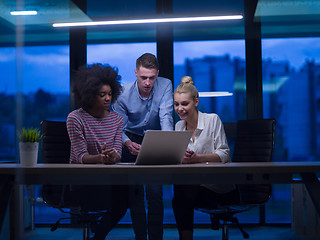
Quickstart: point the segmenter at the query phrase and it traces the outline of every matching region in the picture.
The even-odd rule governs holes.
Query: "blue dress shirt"
[[[137,80],[125,85],[121,94],[117,100],[112,106],[113,110],[119,113],[123,117],[124,125],[124,129],[122,141],[124,143],[129,139],[125,132],[125,131],[142,136],[148,130],[173,130],[173,98],[172,83],[169,79],[158,77],[156,80],[149,98],[143,98],[140,96],[137,84]]]

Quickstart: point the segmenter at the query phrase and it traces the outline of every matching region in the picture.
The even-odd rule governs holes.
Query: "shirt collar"
[[[205,119],[204,120],[205,115],[202,112],[198,111],[198,119],[197,126],[196,130],[198,130],[202,131],[204,129],[204,125]],[[183,130],[186,130],[186,121],[183,121]]]
[[[205,121],[204,117],[205,117],[204,113],[203,113],[199,111],[198,112],[198,118],[197,129],[202,130],[203,130],[205,126],[203,125],[205,125]]]

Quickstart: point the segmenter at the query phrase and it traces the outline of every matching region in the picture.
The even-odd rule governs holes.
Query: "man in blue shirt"
[[[137,78],[135,81],[125,85],[122,93],[112,107],[115,111],[122,115],[124,122],[124,129],[122,141],[124,146],[123,148],[122,161],[127,162],[134,162],[139,152],[144,133],[148,130],[173,130],[173,98],[172,83],[169,79],[158,77],[159,71],[159,67],[157,59],[153,54],[145,53],[137,59],[136,64],[135,74]],[[144,186],[133,186],[130,191],[130,209],[136,240],[143,240],[147,239],[147,232],[150,240],[163,239],[163,212],[162,185],[146,185],[145,188],[148,205],[148,217],[146,218],[144,202]]]

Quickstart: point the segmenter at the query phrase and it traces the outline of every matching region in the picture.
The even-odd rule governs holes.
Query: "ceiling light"
[[[228,20],[234,20],[241,19],[244,17],[241,15],[231,15],[227,16],[211,16],[189,17],[175,17],[144,19],[122,20],[99,21],[85,22],[79,22],[59,23],[55,23],[51,26],[56,27],[73,27],[88,26],[109,25],[135,24],[154,23],[182,22],[199,21],[207,21]]]
[[[226,92],[199,92],[199,97],[215,97],[228,96],[232,96],[233,94],[234,93]]]
[[[17,16],[18,15],[37,15],[37,11],[11,11],[10,14],[13,15]]]

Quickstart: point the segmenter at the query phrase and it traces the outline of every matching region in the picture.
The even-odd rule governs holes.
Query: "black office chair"
[[[75,204],[72,198],[72,193],[69,185],[42,185],[42,196],[45,203],[49,206],[59,209],[61,212],[70,214],[71,217],[61,218],[52,226],[51,231],[55,231],[57,228],[61,220],[66,219],[71,219],[73,224],[74,223],[83,227],[83,239],[85,240],[89,239],[90,232],[94,232],[94,228],[104,211],[87,210],[83,210],[81,206]],[[70,142],[66,126],[66,122],[44,120],[41,122],[42,144],[42,159],[43,163],[69,163],[70,151]]]
[[[258,120],[239,120],[236,125],[229,124],[225,124],[225,129],[227,137],[232,139],[234,132],[236,132],[234,149],[233,152],[232,162],[268,162],[272,161],[274,145],[274,134],[276,121],[273,119],[260,119]],[[240,197],[240,201],[227,205],[221,205],[216,209],[198,208],[197,210],[210,214],[212,229],[217,230],[220,228],[220,222],[222,222],[222,239],[225,240],[229,239],[228,232],[228,221],[234,224],[239,228],[242,233],[244,238],[249,238],[249,234],[243,230],[238,220],[234,215],[242,212],[247,211],[253,207],[265,204],[270,199],[272,191],[272,184],[238,184],[237,187]]]

